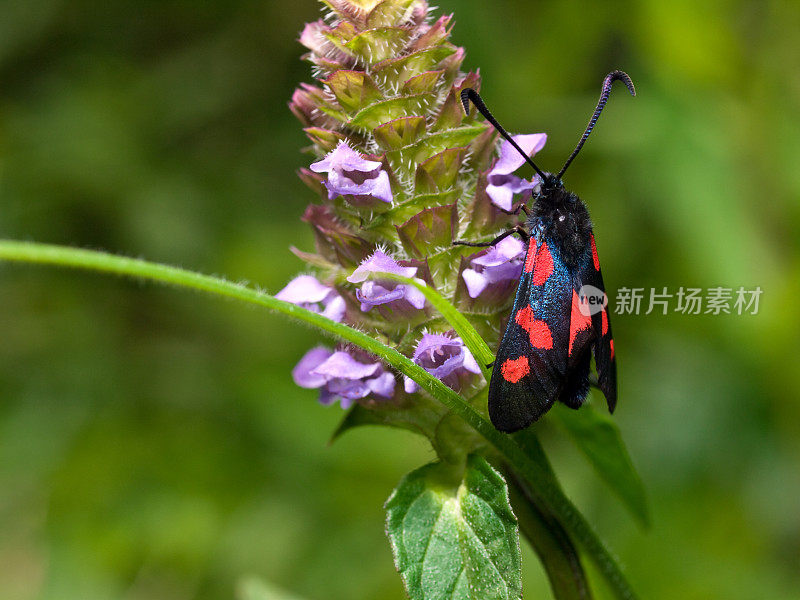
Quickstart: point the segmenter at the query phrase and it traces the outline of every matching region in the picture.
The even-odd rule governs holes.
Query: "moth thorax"
[[[592,225],[588,211],[582,201],[573,193],[560,186],[552,188],[543,187],[536,198],[531,215],[530,223],[532,231],[538,230],[549,240],[556,245],[565,263],[571,266],[576,265],[588,250],[592,231]]]

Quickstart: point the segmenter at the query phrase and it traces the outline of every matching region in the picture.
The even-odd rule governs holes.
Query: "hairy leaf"
[[[413,600],[479,598],[483,600],[509,600],[521,597],[521,581],[519,535],[516,519],[511,509],[505,480],[482,458],[474,455],[468,458],[466,470],[460,479],[453,481],[451,471],[440,463],[432,463],[409,474],[400,483],[387,502],[387,533],[391,541],[397,568],[403,578],[408,594]]]

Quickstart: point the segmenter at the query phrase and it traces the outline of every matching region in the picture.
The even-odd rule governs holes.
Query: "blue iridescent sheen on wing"
[[[552,244],[543,239],[538,242],[534,235],[530,240],[525,266],[518,287],[508,324],[499,347],[489,389],[489,413],[493,424],[499,430],[509,432],[524,428],[545,413],[556,399],[567,368],[567,348],[569,333],[569,304],[571,297],[571,274],[559,256],[551,251]],[[552,270],[544,283],[535,280],[537,260],[540,265],[545,252],[550,253],[552,260]]]

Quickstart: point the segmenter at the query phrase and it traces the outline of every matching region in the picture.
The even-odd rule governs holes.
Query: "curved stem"
[[[535,498],[530,492],[530,487],[516,476],[513,470],[506,468],[504,474],[508,485],[510,498],[514,512],[518,519],[520,529],[527,538],[538,556],[547,573],[556,600],[591,600],[592,596],[585,573],[580,561],[580,557],[569,536],[560,523],[547,513],[546,509],[538,505]]]
[[[357,345],[381,358],[385,363],[411,378],[436,399],[460,417],[499,451],[502,456],[527,480],[536,488],[534,493],[590,555],[609,584],[619,598],[632,599],[636,597],[615,560],[582,515],[552,480],[551,476],[543,467],[532,460],[512,438],[498,431],[458,394],[398,351],[385,345],[367,334],[244,285],[174,267],[97,251],[18,241],[0,240],[0,260],[45,264],[93,270],[124,276],[137,277],[212,293],[259,305],[312,325],[333,336]]]

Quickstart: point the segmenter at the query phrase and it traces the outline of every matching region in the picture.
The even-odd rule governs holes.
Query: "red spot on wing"
[[[590,239],[592,254],[595,270],[600,271],[600,264],[594,236],[593,233],[590,237]]]
[[[529,245],[525,263],[524,268],[524,272],[531,272],[534,268],[536,260],[537,249],[535,237],[531,237],[529,241]]]
[[[531,324],[532,326],[529,332],[530,336],[531,345],[536,348],[545,349],[553,349],[553,341],[551,332],[546,322],[539,320],[533,320]]]
[[[545,321],[535,319],[533,315],[533,311],[530,305],[528,305],[517,312],[515,316],[515,322],[521,326],[529,335],[531,345],[535,348],[542,349],[553,349],[553,341],[550,329]]]
[[[553,259],[546,242],[543,242],[538,251],[533,272],[533,285],[543,285],[554,271],[554,264]]]
[[[591,328],[591,314],[586,314],[581,310],[581,301],[574,289],[573,294],[571,311],[570,326],[569,355],[572,355],[574,342],[579,332]],[[583,309],[588,313],[588,308]]]
[[[602,335],[606,335],[608,331],[608,319],[605,307],[601,312],[602,322]]]
[[[507,359],[501,366],[501,374],[505,380],[511,383],[517,383],[524,377],[530,373],[530,366],[526,356],[521,356],[516,359]]]
[[[614,354],[615,356],[614,347],[614,343],[612,338],[610,341],[609,339],[610,353],[610,359],[613,360],[614,360]]]

